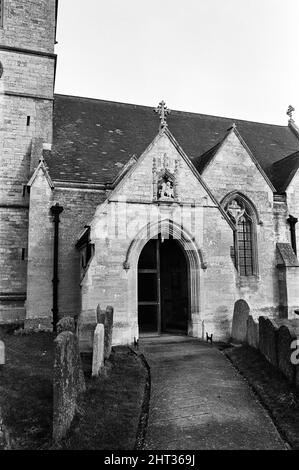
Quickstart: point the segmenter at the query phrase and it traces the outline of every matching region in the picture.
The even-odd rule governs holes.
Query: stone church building
[[[77,316],[82,329],[96,323],[96,306],[114,306],[114,344],[128,344],[143,334],[179,333],[201,338],[207,333],[225,341],[230,335],[234,304],[239,299],[246,300],[254,316],[293,318],[299,305],[299,265],[296,248],[299,242],[296,224],[299,211],[299,130],[292,117],[293,108],[289,108],[285,126],[169,110],[162,101],[157,108],[54,94],[56,59],[54,51],[57,16],[57,0],[0,0],[0,222],[0,323],[24,322],[28,325],[52,326],[53,316]]]

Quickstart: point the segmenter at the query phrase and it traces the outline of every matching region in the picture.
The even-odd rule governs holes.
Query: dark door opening
[[[159,239],[151,239],[145,246],[140,255],[138,266],[138,315],[139,329],[140,333],[180,333],[187,334],[188,326],[188,279],[187,262],[184,253],[176,240],[171,238],[163,241],[159,235]]]

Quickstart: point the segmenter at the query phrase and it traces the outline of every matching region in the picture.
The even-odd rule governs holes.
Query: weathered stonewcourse
[[[277,336],[278,327],[272,319],[266,318],[261,316],[259,319],[259,347],[261,352],[270,363],[276,367],[277,367],[278,363],[277,358],[277,340],[276,336]]]
[[[77,399],[80,394],[85,391],[85,382],[80,360],[79,347],[77,338],[71,331],[64,331],[56,337],[55,342],[54,376],[53,383],[53,440],[56,444],[65,436],[70,426],[75,414],[77,407]]]
[[[250,346],[256,349],[259,349],[259,326],[258,322],[254,320],[254,319],[250,314],[247,320],[247,329],[246,340],[249,346]]]
[[[232,326],[232,340],[238,342],[245,342],[247,333],[247,322],[249,315],[250,309],[246,301],[242,299],[235,302],[233,315]]]

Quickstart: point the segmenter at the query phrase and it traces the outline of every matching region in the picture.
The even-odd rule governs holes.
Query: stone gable
[[[245,194],[258,193],[262,192],[267,200],[272,201],[272,190],[265,178],[257,166],[250,154],[244,146],[235,132],[231,131],[218,150],[210,163],[203,171],[202,175],[204,179],[220,200],[228,193],[235,189],[245,193]]]
[[[188,165],[186,161],[178,150],[170,140],[166,133],[158,136],[148,148],[140,157],[132,169],[126,175],[113,192],[109,199],[113,199],[120,197],[143,202],[152,202],[157,195],[154,185],[153,169],[155,165],[158,175],[165,168],[173,175],[177,186],[177,198],[180,203],[200,203],[203,205],[215,205],[210,196]],[[166,158],[166,167],[163,165]]]

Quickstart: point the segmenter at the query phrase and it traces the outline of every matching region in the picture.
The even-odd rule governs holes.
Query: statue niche
[[[179,164],[178,160],[168,158],[167,154],[165,152],[164,156],[160,156],[153,159],[153,197],[154,201],[160,201],[177,202],[178,198],[178,184],[177,186]]]
[[[174,200],[174,185],[173,178],[169,177],[171,176],[165,172],[165,174],[159,179],[158,184],[158,200]]]

